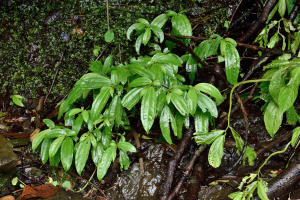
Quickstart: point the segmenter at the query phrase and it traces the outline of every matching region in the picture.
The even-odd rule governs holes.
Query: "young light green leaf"
[[[49,156],[50,158],[54,156],[55,155],[57,151],[60,147],[62,143],[65,138],[65,136],[60,136],[62,137],[59,137],[53,141],[49,149]]]
[[[61,148],[59,148],[54,156],[52,157],[49,156],[49,161],[50,165],[52,165],[57,167],[59,164],[61,159],[60,155],[62,154],[60,152]]]
[[[129,110],[131,110],[136,103],[140,100],[140,93],[143,88],[143,87],[141,88],[134,88],[127,93],[123,98],[121,102],[123,106],[124,107],[125,107]]]
[[[110,94],[110,88],[108,87],[104,87],[102,88],[101,88],[100,92],[97,96],[93,102],[91,110],[91,116],[90,116],[93,121],[97,119],[97,118],[101,113],[107,102],[109,98]]]
[[[140,17],[137,21],[147,26],[148,27],[149,26],[149,22],[145,19],[141,18]]]
[[[195,84],[194,88],[210,95],[215,98],[219,101],[223,101],[221,100],[223,99],[221,94],[218,89],[214,86],[210,84],[206,83],[200,83],[196,85]]]
[[[260,199],[265,200],[269,200],[269,199],[266,193],[265,188],[263,185],[263,183],[259,180],[257,185],[257,189],[258,195],[260,198]]]
[[[49,155],[49,149],[51,144],[53,140],[52,138],[47,138],[49,139],[44,139],[42,144],[41,147],[41,159],[43,164],[45,164],[47,162]]]
[[[275,133],[277,132],[282,122],[283,114],[280,109],[279,107],[274,100],[271,100],[268,105],[264,114],[264,122],[267,130],[271,137],[274,138]]]
[[[209,164],[215,168],[219,167],[221,163],[221,161],[223,154],[223,148],[225,140],[225,135],[221,135],[223,136],[219,136],[213,143],[210,148],[208,158]]]
[[[279,4],[278,11],[282,19],[283,18],[284,18],[285,13],[286,9],[286,0],[279,0]]]
[[[163,109],[161,114],[159,123],[160,125],[161,133],[162,131],[163,136],[168,143],[171,144],[172,144],[172,142],[170,132],[170,128],[169,121],[170,123],[169,117],[170,117],[169,113],[171,113],[171,112],[168,106],[166,104]]]
[[[70,181],[64,181],[64,184],[63,182],[62,187],[67,188],[65,189],[70,189],[71,187]]]
[[[16,185],[18,181],[18,177],[14,177],[16,178],[13,178],[11,183],[13,184],[11,185]]]
[[[195,89],[192,88],[188,91],[187,96],[187,103],[189,111],[189,112],[193,117],[196,111],[197,105],[197,94],[195,90]]]
[[[152,80],[156,79],[155,78],[154,74],[149,71],[149,70],[144,67],[140,65],[131,65],[130,70],[134,73],[136,73],[140,75],[141,76],[147,77],[148,78]]]
[[[152,82],[149,78],[143,77],[139,77],[141,78],[138,78],[134,80],[131,82],[130,81],[129,87],[135,87],[151,84]]]
[[[209,145],[210,144],[216,140],[216,138],[217,138],[225,132],[225,130],[224,130],[215,129],[210,132],[205,132],[207,133],[201,132],[195,132],[194,134],[194,138],[197,144],[200,144],[205,143]]]
[[[47,129],[43,131],[41,131],[41,132],[37,134],[32,143],[32,150],[35,151],[35,150],[43,140],[46,134],[50,131],[51,131],[51,129]]]
[[[218,115],[218,113],[216,105],[210,98],[200,92],[197,96],[197,101],[198,105],[204,113],[208,110],[212,116],[216,118]]]
[[[13,102],[17,105],[23,107],[24,107],[24,105],[21,100],[16,96],[18,95],[13,95],[12,98]]]
[[[61,162],[63,166],[65,171],[68,171],[71,166],[73,158],[73,151],[74,147],[73,144],[73,140],[69,137],[67,137],[63,142],[61,148]]]
[[[147,133],[148,133],[154,122],[156,111],[156,96],[155,89],[152,87],[150,87],[144,96],[143,95],[141,106],[141,119],[143,126]]]
[[[188,114],[188,110],[186,100],[181,96],[174,92],[171,92],[171,96],[170,97],[171,101],[178,111],[184,116]]]
[[[267,48],[273,48],[275,45],[277,41],[278,43],[279,39],[278,32],[276,32],[271,38],[267,46],[269,47]]]
[[[160,93],[157,97],[157,106],[156,109],[157,107],[157,112],[161,111],[166,101],[166,94],[164,91]]]
[[[136,152],[136,149],[131,143],[127,142],[119,142],[117,146],[119,147],[117,148],[123,149],[121,150],[132,152]]]
[[[162,14],[158,16],[152,21],[151,26],[156,26],[160,28],[162,28],[166,22],[169,18],[170,17],[165,14]]]
[[[243,192],[239,191],[232,193],[227,196],[230,198],[236,200],[242,200],[243,194]]]
[[[236,142],[236,146],[238,149],[238,154],[241,154],[243,149],[244,143],[244,142],[240,135],[231,127],[230,127],[232,134]]]
[[[295,147],[297,141],[300,135],[300,127],[298,127],[293,130],[292,140],[291,138],[291,143],[292,147]]]
[[[225,41],[230,42],[235,48],[237,45],[236,41],[231,38],[225,38]]]
[[[99,61],[92,61],[90,64],[89,70],[93,72],[97,73],[101,75],[102,73],[102,66],[103,68],[101,61],[97,60]],[[97,50],[99,51],[98,48]]]
[[[146,47],[146,45],[150,39],[151,35],[151,28],[146,28],[146,30],[143,37],[143,42],[142,42]]]
[[[80,79],[80,80],[75,83],[73,91],[77,87],[83,89],[95,89],[110,85],[112,84],[111,81],[111,80],[96,73],[90,73],[83,75]],[[67,99],[68,101],[70,94]],[[74,102],[75,102],[77,98],[73,101]],[[82,92],[81,94],[78,96],[81,96]],[[104,71],[104,68],[103,69]]]
[[[112,70],[111,73],[111,80],[113,84],[114,85],[118,85],[120,81],[116,70]]]
[[[85,165],[88,158],[91,146],[91,144],[90,137],[86,137],[86,139],[81,142],[80,143],[76,152],[75,157],[75,166],[77,171],[80,176]]]
[[[114,32],[112,31],[107,31],[105,34],[105,41],[109,43],[114,39]]]
[[[115,147],[109,147],[103,154],[103,156],[102,156],[100,161],[97,167],[97,177],[100,182],[106,173],[109,167],[112,160],[112,155],[116,153],[117,148]]]
[[[97,141],[94,135],[92,134],[89,135],[91,142],[92,146],[95,147],[97,146]]]
[[[237,82],[238,77],[239,73],[240,65],[240,57],[238,52],[234,45],[229,42],[226,42],[225,61],[225,70],[227,79],[231,84],[235,85]]]
[[[162,43],[164,39],[164,34],[162,30],[160,30],[162,29],[154,25],[152,25],[151,28],[154,34],[160,39],[160,43]]]
[[[65,136],[67,135],[66,131],[62,129],[52,129],[52,130],[46,133],[45,138],[54,138],[58,137]]]
[[[128,28],[127,32],[127,36],[128,40],[130,40],[130,36],[133,30],[138,29],[139,30],[144,28],[146,26],[144,24],[140,23],[136,23],[132,25]]]

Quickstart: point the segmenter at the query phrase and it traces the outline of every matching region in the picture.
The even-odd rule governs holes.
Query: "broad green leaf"
[[[119,80],[118,75],[116,70],[112,70],[111,73],[111,80],[114,85],[118,85],[120,81]]]
[[[206,133],[208,132],[209,124],[209,114],[208,112],[204,113],[198,108],[195,114],[195,119],[194,117],[195,123],[195,128],[196,132],[201,132]]]
[[[152,21],[151,25],[153,26],[153,25],[158,27],[161,28],[163,27],[166,22],[169,18],[170,17],[165,14],[162,14],[158,16]]]
[[[78,134],[81,128],[83,121],[82,115],[80,114],[76,119],[74,122],[73,127],[72,125],[72,129],[76,134],[77,135]]]
[[[65,136],[67,135],[66,131],[62,129],[52,129],[52,130],[46,133],[45,138],[54,138],[58,137]]]
[[[83,141],[79,143],[78,150],[76,151],[75,158],[75,166],[77,171],[80,176],[88,158],[91,146],[91,144],[90,137],[85,137],[87,138]]]
[[[81,110],[83,109],[77,108],[72,109],[69,113],[69,117],[73,116],[83,111]]]
[[[151,28],[146,28],[146,30],[144,34],[142,43],[145,45],[147,44],[150,39],[151,35]]]
[[[236,48],[230,42],[226,42],[225,61],[225,70],[227,79],[230,83],[234,85],[237,84],[238,74],[239,76],[240,62],[240,57],[238,52]]]
[[[300,135],[300,127],[298,127],[293,130],[292,140],[291,138],[291,143],[292,147],[295,147],[297,141]]]
[[[198,95],[197,100],[198,105],[204,113],[208,110],[213,117],[217,118],[218,114],[217,108],[215,103],[208,97],[200,92]]]
[[[186,100],[181,96],[173,92],[172,92],[170,97],[171,99],[171,101],[178,111],[184,116],[188,114],[189,113],[188,110]]]
[[[99,61],[92,61],[90,64],[89,70],[95,73],[102,74],[102,66],[103,68],[101,61],[97,60]]]
[[[135,87],[147,85],[152,83],[152,82],[149,78],[143,77],[139,77],[141,78],[138,78],[134,80],[131,82],[130,81],[129,87]]]
[[[223,101],[221,100],[223,99],[221,94],[217,88],[211,84],[205,83],[200,83],[196,85],[195,84],[194,88],[201,91],[202,92],[206,93],[215,98],[219,101]]]
[[[287,7],[288,13],[289,16],[292,10],[295,5],[294,4],[295,0],[286,0]]]
[[[23,107],[24,107],[24,105],[21,100],[16,96],[18,95],[13,95],[12,98],[13,102],[17,105]]]
[[[125,152],[121,150],[119,153],[119,156],[120,168],[122,172],[124,168],[124,170],[128,170],[129,164],[130,164],[130,160],[128,156]]]
[[[232,134],[233,135],[236,142],[236,146],[238,149],[238,154],[241,154],[243,149],[244,143],[244,142],[240,135],[231,127],[230,127]]]
[[[89,120],[89,114],[87,110],[83,110],[82,115],[83,120],[84,120],[87,124]]]
[[[181,62],[179,59],[169,54],[159,53],[155,54],[152,58],[151,61],[157,62],[163,64],[172,64],[177,66],[181,66],[182,63]]]
[[[47,162],[49,155],[49,149],[51,144],[53,140],[52,138],[47,138],[49,139],[44,139],[41,146],[41,159],[43,164],[45,164]]]
[[[110,123],[113,123],[114,120],[118,118],[118,120],[116,120],[116,124],[118,125],[118,121],[119,123],[122,115],[122,111],[123,111],[122,109],[121,100],[119,96],[117,95],[112,99],[109,109],[109,119]]]
[[[174,31],[175,35],[192,36],[192,28],[190,23],[186,16],[181,14],[176,14],[178,15],[174,15],[171,20],[172,24],[172,27]],[[187,45],[189,44],[190,40],[191,39],[184,39],[184,43]]]
[[[298,84],[297,86],[288,84],[289,85],[284,86],[280,91],[278,99],[278,103],[281,111],[283,113],[293,105],[297,97],[298,93]]]
[[[170,123],[169,117],[170,117],[169,113],[171,113],[171,112],[168,106],[166,104],[163,109],[160,117],[160,122],[159,120],[160,127],[162,134],[166,141],[170,144],[172,144],[172,142],[170,132],[170,128],[169,121]]]
[[[291,71],[291,78],[288,84],[288,85],[292,85],[295,86],[295,90],[296,88],[298,92],[298,88],[300,83],[300,67],[297,67],[295,68]]]
[[[117,146],[119,146],[117,147],[125,151],[133,152],[137,152],[136,149],[131,143],[127,142],[119,142]]]
[[[278,103],[278,99],[280,92],[280,91],[285,85],[286,73],[284,76],[283,74],[286,69],[284,68],[279,70],[272,76],[269,87],[269,91],[271,95],[275,101],[277,103]]]
[[[140,47],[142,43],[144,35],[144,33],[140,35],[137,39],[135,44],[135,48],[137,53],[140,54]]]
[[[197,105],[197,94],[195,90],[195,89],[192,88],[188,91],[187,96],[187,101],[189,112],[193,117],[196,111]]]
[[[242,200],[243,194],[243,192],[239,191],[237,192],[235,192],[228,195],[229,198],[236,200]]]
[[[54,156],[55,155],[57,151],[60,147],[62,143],[65,138],[65,136],[60,136],[62,137],[59,137],[53,141],[49,149],[49,156],[50,158]]]
[[[140,100],[140,93],[143,88],[134,88],[128,92],[123,98],[121,102],[123,106],[124,107],[125,107],[129,110],[131,110],[136,103]]]
[[[267,195],[264,187],[262,182],[260,181],[259,180],[257,185],[257,189],[258,197],[259,195],[260,199],[265,200],[269,200],[268,196]]]
[[[39,132],[34,139],[32,143],[32,150],[35,151],[35,150],[43,140],[46,134],[50,131],[52,130],[50,129],[46,129],[46,130]]]
[[[297,34],[295,33],[296,38],[292,45],[291,44],[291,49],[294,54],[296,54],[296,52],[299,46],[300,42],[300,36],[299,32],[300,34],[300,30]]]
[[[279,0],[279,4],[278,11],[282,19],[283,18],[284,18],[285,13],[286,9],[286,0]]]
[[[114,39],[114,32],[112,31],[107,31],[105,34],[105,41],[109,43]]]
[[[137,21],[147,26],[149,26],[149,22],[145,19],[141,18],[140,17]]]
[[[68,111],[70,107],[70,104],[74,103],[83,93],[85,90],[84,88],[78,87],[74,87],[70,93],[67,98],[60,106],[58,117],[59,120],[63,114],[64,113]]]
[[[82,89],[95,89],[110,85],[112,85],[111,80],[96,73],[90,73],[83,75],[80,79],[80,80],[76,82],[74,86],[75,88],[78,87]],[[68,98],[70,96],[69,94]],[[76,100],[75,98],[74,102]],[[80,94],[79,96],[81,96]]]
[[[97,146],[97,142],[94,135],[92,134],[89,135],[91,142],[92,146],[95,147]]]
[[[269,47],[267,48],[273,48],[275,45],[277,41],[278,43],[279,39],[278,32],[276,32],[271,38],[267,46]]]
[[[142,66],[138,65],[132,65],[130,68],[131,71],[140,75],[141,76],[142,76],[146,77],[152,80],[156,79],[155,78],[154,74],[152,74],[149,70]]]
[[[111,163],[112,159],[112,155],[116,153],[117,148],[115,147],[109,147],[103,154],[99,163],[97,166],[97,177],[100,182],[106,173]]]
[[[63,166],[65,171],[68,171],[71,166],[73,158],[73,151],[74,147],[73,144],[73,140],[69,137],[67,137],[63,142],[61,148],[61,162]]]
[[[108,73],[109,72],[112,60],[112,55],[109,55],[106,59],[103,66],[102,71],[102,72],[104,75]],[[93,87],[92,89],[94,89]]]
[[[253,148],[252,148],[248,146],[247,145],[245,153],[243,158],[246,159],[244,158],[248,158],[248,162],[250,166],[253,166],[254,164],[254,160],[256,159],[257,155]]]
[[[177,111],[175,116],[175,120],[177,127],[177,135],[178,139],[181,139],[182,137],[182,131],[184,120],[184,116],[183,116]]]
[[[178,14],[174,11],[172,10],[168,10],[167,9],[166,14],[169,18],[169,16],[174,16]]]
[[[93,102],[91,109],[91,118],[93,121],[96,120],[99,115],[100,115],[108,100],[110,95],[110,88],[108,87],[103,87],[100,92],[97,96]]]
[[[154,74],[155,78],[155,80],[159,81],[161,84],[163,81],[163,74],[162,67],[161,65],[157,63],[158,64],[153,64],[150,69],[150,72]]]
[[[150,87],[144,96],[143,95],[141,106],[141,119],[143,126],[147,133],[148,133],[154,122],[156,111],[156,96],[155,89],[152,87]]]
[[[268,105],[264,114],[264,122],[267,130],[271,137],[274,138],[275,133],[277,132],[282,122],[283,114],[280,110],[279,106],[278,106],[274,100],[271,100]]]
[[[61,148],[59,148],[54,156],[52,157],[49,156],[49,161],[50,165],[52,165],[58,167],[59,164],[61,159],[61,152],[60,154]]]
[[[71,136],[69,137],[73,136],[77,136],[77,134],[74,130],[66,129],[67,135],[67,136]]]
[[[213,142],[225,132],[225,130],[221,130],[215,129],[210,132],[205,132],[207,133],[201,132],[195,132],[194,134],[194,138],[197,144],[200,144],[205,143],[209,145],[210,144]]]
[[[156,109],[157,107],[157,112],[161,111],[164,105],[165,105],[166,99],[166,94],[164,91],[160,93],[157,97],[157,106]]]
[[[235,48],[237,45],[236,41],[231,38],[225,38],[225,41],[230,42]]]
[[[164,39],[164,34],[162,30],[160,30],[162,29],[154,25],[152,25],[151,28],[154,34],[160,39],[160,43],[162,43]]]
[[[98,165],[104,152],[103,146],[102,146],[101,142],[98,142],[96,147],[92,146],[92,152],[91,150],[92,156],[92,158],[95,165]]]
[[[172,112],[169,110],[171,109],[168,110],[169,116],[169,117],[171,124],[172,129],[175,136],[177,136],[177,126],[176,121],[174,117]]]
[[[127,36],[128,40],[130,40],[130,36],[133,30],[138,29],[139,30],[144,28],[146,26],[144,24],[140,23],[136,23],[132,25],[128,28],[127,32]]]
[[[223,136],[219,136],[212,144],[209,151],[208,158],[209,164],[215,168],[218,168],[220,166],[222,157],[223,155],[223,148],[225,140],[225,135],[221,135]]]
[[[228,43],[224,40],[221,40],[220,45],[220,51],[222,56],[225,57],[226,53],[226,47],[227,49],[226,44]]]
[[[294,106],[291,106],[286,112],[286,122],[287,124],[291,124],[296,125],[299,119],[299,116],[297,112],[296,111]]]

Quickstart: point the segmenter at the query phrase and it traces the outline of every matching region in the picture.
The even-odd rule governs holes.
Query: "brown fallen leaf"
[[[22,195],[20,196],[19,200],[24,200],[32,198],[39,197],[46,199],[47,199],[53,196],[62,189],[59,188],[59,187],[54,186],[50,184],[45,184],[47,185],[42,185],[34,187],[26,186],[23,189]]]
[[[11,195],[7,195],[9,196],[5,196],[1,198],[0,199],[1,200],[15,200],[15,197]]]

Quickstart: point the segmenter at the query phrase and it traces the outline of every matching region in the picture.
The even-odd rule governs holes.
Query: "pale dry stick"
[[[141,147],[139,139],[137,134],[135,130],[135,129],[132,128],[132,133],[135,139],[138,151],[139,159],[140,169],[140,173],[143,178],[144,176],[144,169],[143,158],[141,154]]]
[[[107,16],[107,19],[108,31],[110,30],[109,25],[109,7],[108,0],[106,0]]]

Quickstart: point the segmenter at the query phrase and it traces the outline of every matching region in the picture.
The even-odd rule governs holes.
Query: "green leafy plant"
[[[21,181],[18,177],[14,177],[16,178],[13,178],[11,183],[13,184],[11,185],[15,185],[19,182],[21,182],[19,186],[22,188],[23,188],[27,185],[25,183]]]

